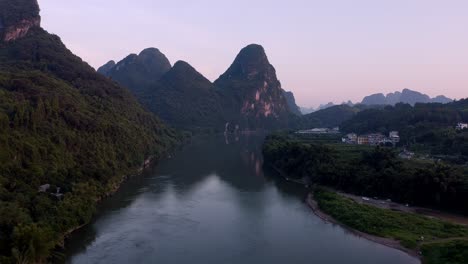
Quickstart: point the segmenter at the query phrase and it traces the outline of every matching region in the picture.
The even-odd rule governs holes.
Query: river
[[[116,194],[102,202],[92,223],[74,233],[66,244],[65,261],[72,264],[125,263],[195,264],[264,263],[274,263],[381,264],[416,264],[418,260],[400,251],[377,244],[351,234],[341,227],[327,223],[316,217],[305,203],[306,190],[301,186],[282,180],[271,171],[262,167],[261,145],[264,137],[257,135],[245,135],[237,137],[212,136],[196,138],[175,155],[161,161],[152,169],[126,182]]]

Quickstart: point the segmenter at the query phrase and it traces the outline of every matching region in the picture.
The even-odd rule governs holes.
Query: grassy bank
[[[455,165],[437,161],[412,159],[406,160],[398,157],[399,150],[394,148],[341,144],[333,141],[327,137],[322,139],[310,136],[306,137],[299,137],[295,135],[283,135],[275,134],[267,137],[263,146],[263,152],[266,163],[282,171],[288,178],[295,179],[307,178],[310,182],[334,188],[344,192],[362,196],[385,198],[403,204],[431,208],[451,212],[468,215],[468,204],[463,201],[468,201],[468,167]]]
[[[439,243],[438,242],[430,243],[426,244],[422,246],[422,250],[424,257],[424,264],[438,264],[440,263],[449,264],[468,263],[468,239],[456,239],[451,241]]]
[[[423,255],[423,262],[433,264],[446,263],[456,264],[468,263],[468,240],[468,228],[464,226],[449,223],[414,214],[393,211],[374,207],[367,205],[359,204],[352,200],[341,196],[333,192],[322,189],[315,190],[314,196],[321,210],[332,217],[339,222],[353,229],[376,236],[394,239],[400,242],[402,246],[417,252],[421,251]]]

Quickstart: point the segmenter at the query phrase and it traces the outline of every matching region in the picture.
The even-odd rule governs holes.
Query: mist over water
[[[261,148],[263,136],[254,135],[235,137],[218,136],[197,138],[173,157],[162,161],[152,170],[127,182],[118,193],[101,204],[98,215],[91,224],[74,234],[68,243],[67,263],[79,264],[98,263],[286,263],[349,263],[370,264],[419,263],[419,261],[397,250],[385,247],[355,236],[338,226],[326,223],[314,215],[304,202],[306,190],[299,186],[277,178],[274,173],[263,167]]]

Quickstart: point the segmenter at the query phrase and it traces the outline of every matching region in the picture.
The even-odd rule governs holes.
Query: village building
[[[384,134],[378,133],[374,133],[366,135],[358,135],[354,133],[347,134],[346,137],[343,137],[342,140],[343,143],[351,144],[366,145],[391,145],[395,146],[400,140],[399,133],[398,131],[394,131],[390,132],[388,137],[387,138]]]
[[[353,144],[357,144],[357,140],[358,138],[357,134],[353,133],[349,133],[351,134],[347,134],[343,139],[342,137],[342,142],[344,143]]]
[[[357,139],[357,144],[360,145],[369,145],[369,138],[366,136],[359,136]]]
[[[370,134],[366,137],[368,137],[368,141],[370,145],[378,145],[384,142],[385,138],[386,137],[382,134],[378,133],[373,133],[375,134]]]
[[[458,123],[456,127],[457,131],[458,130],[468,129],[468,123]]]
[[[389,134],[389,138],[391,142],[391,143],[396,144],[400,142],[400,138],[399,133],[398,131],[391,131]]]

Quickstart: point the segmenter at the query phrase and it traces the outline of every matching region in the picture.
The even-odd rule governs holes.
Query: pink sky
[[[70,49],[94,67],[98,67],[111,59],[119,60],[131,53],[137,53],[147,47],[157,47],[174,63],[178,60],[185,60],[212,81],[225,71],[241,48],[251,43],[257,43],[264,46],[271,62],[275,67],[284,89],[294,91],[299,106],[314,106],[326,102],[359,101],[365,96],[377,92],[387,93],[408,88],[435,96],[441,94],[454,98],[468,97],[468,0],[395,0],[391,1],[357,0],[353,1],[343,0],[318,1],[294,0],[285,1],[249,0],[225,1],[206,0],[192,1],[177,0],[167,1],[141,0],[137,1],[115,0],[38,0],[42,10],[43,27],[50,32],[58,34]]]

